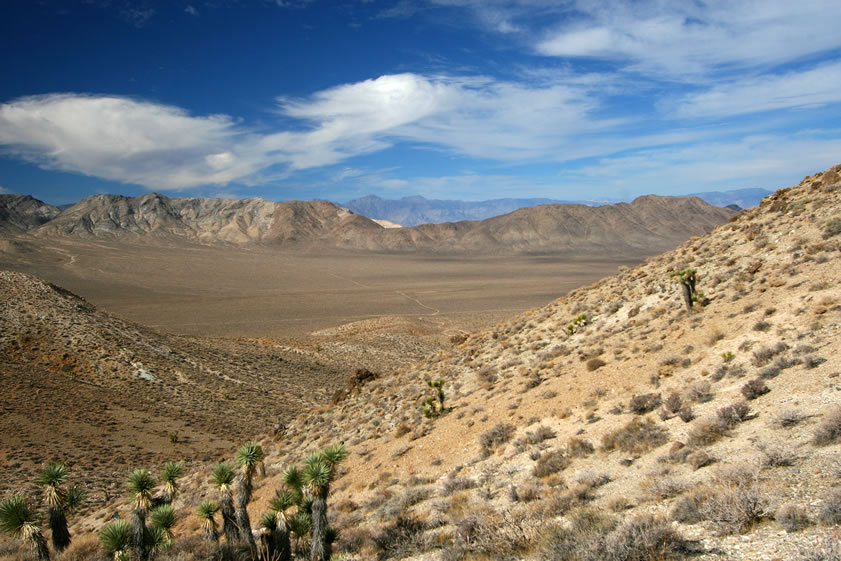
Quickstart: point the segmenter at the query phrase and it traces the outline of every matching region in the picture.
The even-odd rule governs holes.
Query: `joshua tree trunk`
[[[322,488],[316,493],[312,505],[312,540],[310,556],[310,561],[327,561],[328,557],[326,539],[327,523],[326,504],[327,488]]]
[[[256,551],[256,546],[251,527],[250,518],[247,510],[247,506],[251,496],[251,481],[246,478],[242,477],[239,480],[239,486],[237,497],[236,521],[240,534],[240,538],[248,544],[252,551]]]
[[[148,558],[148,551],[146,541],[147,530],[146,525],[146,513],[144,509],[140,508],[136,508],[133,512],[131,523],[132,544],[135,554],[140,561],[146,561]]]
[[[210,540],[214,542],[218,542],[219,536],[218,532],[215,526],[209,525],[205,527],[205,536]]]
[[[291,561],[291,545],[289,535],[289,531],[284,521],[279,521],[278,527],[275,533],[275,549],[278,555],[278,561]]]
[[[71,538],[68,528],[66,517],[61,507],[48,507],[48,519],[51,532],[51,541],[56,552],[61,552],[70,544]]]
[[[220,498],[219,504],[223,522],[223,532],[228,543],[232,545],[239,540],[239,529],[237,526],[237,521],[233,503],[233,496],[229,493],[223,493]]]
[[[692,295],[692,290],[689,284],[685,282],[681,283],[683,295],[686,307],[688,312],[692,311],[693,304]]]
[[[47,541],[39,531],[31,536],[30,539],[31,545],[38,561],[49,561],[50,557]]]

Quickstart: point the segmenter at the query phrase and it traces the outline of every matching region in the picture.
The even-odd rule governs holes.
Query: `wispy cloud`
[[[12,193],[12,191],[2,186],[0,186],[0,194],[8,194]]]
[[[679,115],[692,117],[725,116],[789,108],[812,107],[841,101],[841,60],[819,65],[809,69],[792,71],[776,75],[767,75],[720,83],[704,91],[686,96],[678,103],[677,110]]]
[[[199,11],[193,6],[192,5],[188,5],[184,10],[186,13],[192,16],[197,16],[199,15]]]

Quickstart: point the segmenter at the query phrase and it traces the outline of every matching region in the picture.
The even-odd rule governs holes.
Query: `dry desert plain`
[[[27,241],[12,252],[0,254],[0,268],[30,273],[77,293],[99,308],[155,329],[178,334],[220,337],[299,337],[316,330],[383,316],[422,318],[441,330],[479,328],[507,318],[532,307],[542,305],[576,288],[616,272],[618,266],[639,263],[644,255],[604,256],[569,255],[445,256],[425,254],[385,254],[333,251],[292,252],[264,247],[224,247],[187,244],[125,243],[67,239]]]

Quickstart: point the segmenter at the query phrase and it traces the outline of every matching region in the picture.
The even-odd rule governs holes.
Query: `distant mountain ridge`
[[[645,255],[674,246],[692,236],[701,234],[725,222],[736,213],[731,210],[714,207],[697,198],[682,198],[647,195],[629,203],[599,206],[550,204],[526,208],[482,221],[462,221],[403,228],[388,228],[366,217],[325,201],[297,201],[278,203],[255,198],[244,200],[201,198],[170,198],[155,192],[138,197],[111,195],[90,196],[43,223],[33,222],[27,234],[42,239],[60,236],[131,241],[187,242],[209,244],[258,244],[286,248],[323,248],[383,252],[475,253],[492,254],[517,253],[601,253]]]
[[[589,206],[597,206],[619,202],[615,200],[611,201],[586,200],[582,201],[560,200],[545,198],[506,198],[477,201],[427,199],[421,196],[410,196],[394,200],[384,199],[375,195],[370,195],[349,201],[342,205],[355,212],[373,219],[384,220],[405,226],[416,226],[422,224],[436,224],[466,220],[483,220],[512,212],[516,210],[546,204],[581,204]],[[750,208],[758,205],[760,200],[773,192],[762,189],[741,189],[725,192],[707,192],[690,194],[685,196],[695,196],[715,206],[724,207],[734,204],[741,208]]]
[[[60,209],[42,202],[28,195],[10,194],[0,194],[0,234],[11,234],[25,232],[48,222],[60,214]]]
[[[342,205],[355,212],[373,219],[387,220],[405,226],[414,226],[422,224],[438,224],[446,222],[456,222],[466,220],[481,220],[509,213],[521,208],[537,206],[543,204],[588,204],[588,202],[555,200],[547,198],[507,198],[479,201],[446,200],[428,199],[421,196],[410,196],[395,200],[387,200],[372,194],[364,197],[352,200]]]

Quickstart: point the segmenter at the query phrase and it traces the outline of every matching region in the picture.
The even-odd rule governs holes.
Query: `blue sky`
[[[152,190],[174,196],[263,197],[274,200],[318,198],[343,201],[370,193],[390,198],[418,194],[431,198],[551,197],[561,199],[626,199],[646,193],[672,194],[751,187],[780,188],[841,161],[841,4],[836,0],[686,1],[402,0],[4,0],[0,14],[0,192],[24,192],[58,205],[96,193],[141,194]]]

